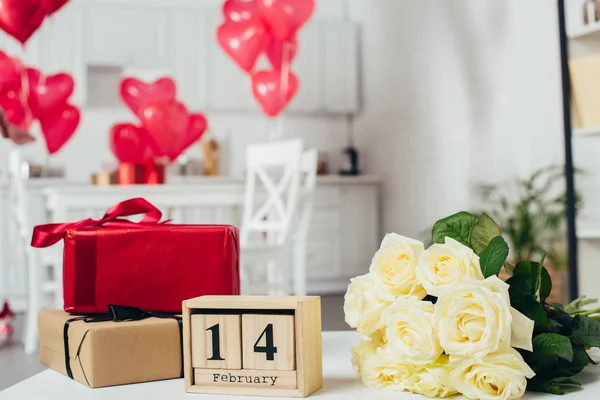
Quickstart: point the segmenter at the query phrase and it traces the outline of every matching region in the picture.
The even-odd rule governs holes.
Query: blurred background
[[[418,0],[317,0],[314,13],[296,34],[297,56],[281,67],[293,71],[299,83],[296,95],[270,118],[253,97],[260,97],[260,88],[223,48],[223,43],[236,50],[235,27],[220,42],[215,35],[223,21],[222,0],[70,0],[43,23],[23,47],[7,34],[0,35],[0,49],[45,74],[40,91],[50,87],[50,76],[63,71],[71,75],[75,86],[68,102],[80,110],[80,121],[71,138],[53,150],[44,140],[44,122],[33,122],[28,129],[39,140],[19,147],[7,140],[0,142],[0,300],[7,299],[19,322],[6,357],[22,358],[21,340],[33,289],[40,309],[60,306],[60,246],[43,253],[26,249],[33,225],[101,216],[110,205],[130,197],[143,196],[167,212],[167,216],[180,223],[243,223],[244,195],[248,191],[246,154],[250,145],[301,138],[303,149],[317,149],[316,186],[305,185],[312,201],[303,203],[295,218],[306,222],[288,226],[290,238],[298,237],[288,258],[292,276],[298,265],[304,265],[305,278],[291,290],[326,296],[324,313],[331,329],[343,329],[342,297],[351,277],[368,272],[371,258],[386,231],[428,241],[432,222],[460,210],[489,213],[499,222],[511,248],[511,261],[540,257],[545,253],[553,274],[556,301],[569,299],[565,194],[565,137],[557,2],[544,0],[460,1]],[[600,160],[595,149],[600,143],[600,80],[598,76],[600,41],[600,0],[568,0],[566,17],[573,97],[573,153],[577,193],[579,261],[579,292],[598,297],[596,257],[600,249],[600,215],[594,206],[600,198]],[[169,76],[177,84],[177,98],[191,111],[202,113],[209,125],[199,138],[161,168],[158,179],[124,178],[123,164],[135,164],[112,151],[114,124],[137,121],[120,96],[121,81],[129,76],[147,83]],[[270,70],[269,60],[261,54],[255,68]],[[277,90],[291,86],[288,78],[276,81]],[[39,272],[39,286],[31,285],[32,270]],[[258,285],[253,292],[270,291]]]

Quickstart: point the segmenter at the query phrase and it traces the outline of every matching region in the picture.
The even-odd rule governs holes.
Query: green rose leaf
[[[440,220],[434,224],[432,234],[434,243],[444,243],[445,237],[449,237],[458,241],[467,246],[469,246],[469,238],[472,227],[476,222],[478,218],[471,214],[463,211]]]
[[[470,245],[476,254],[481,254],[488,246],[492,240],[502,234],[500,229],[490,216],[485,213],[479,217],[473,226],[470,233]]]
[[[538,292],[541,281],[541,268],[540,264],[532,261],[527,261],[519,263],[515,267],[513,276],[506,281],[510,285],[509,290],[511,305],[518,309],[521,302],[538,301]]]
[[[571,326],[572,332],[571,340],[576,344],[586,347],[600,347],[600,321],[580,315],[576,315]]]
[[[544,328],[553,329],[554,325],[546,312],[543,307],[539,302],[533,301],[527,302],[522,302],[519,306],[518,310],[530,319],[534,321],[536,328]]]
[[[564,385],[568,385],[581,386],[581,383],[577,380],[573,378],[569,377],[558,377],[550,380],[549,382],[553,384]]]
[[[485,278],[498,274],[504,263],[509,252],[509,248],[502,236],[497,236],[492,239],[484,250],[480,253],[480,267]]]
[[[571,343],[568,337],[553,333],[543,333],[533,337],[533,355],[535,360],[543,360],[555,356],[559,357],[569,362],[573,361],[574,353]]]
[[[551,278],[548,272],[545,267],[542,267],[541,271],[540,292],[540,303],[544,303],[550,294],[552,289],[552,283]]]
[[[537,380],[533,379],[528,381],[527,386],[527,390],[535,392],[547,393],[557,395],[564,395],[565,391],[561,387],[556,385],[556,386],[550,383]]]

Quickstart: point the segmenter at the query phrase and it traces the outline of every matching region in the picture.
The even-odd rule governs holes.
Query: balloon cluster
[[[64,73],[45,76],[37,69],[25,66],[21,61],[0,51],[0,106],[4,109],[7,121],[23,130],[28,130],[34,120],[39,120],[48,152],[54,155],[72,137],[80,121],[81,115],[79,108],[71,105],[68,101],[74,90],[74,81],[71,75]]]
[[[220,46],[229,57],[233,59],[240,68],[250,74],[253,94],[267,116],[276,117],[287,105],[298,91],[299,81],[297,77],[290,69],[290,65],[296,55],[298,48],[297,32],[310,19],[315,7],[315,0],[226,0],[222,9],[225,20],[217,29],[217,39]],[[272,66],[270,70],[254,70],[258,57],[264,53]]]
[[[130,123],[119,123],[112,126],[110,133],[110,147],[113,153],[118,160],[125,163],[141,163],[158,158],[167,157],[171,162],[181,155],[190,146],[201,138],[207,127],[207,121],[203,113],[190,113],[184,104],[176,99],[176,83],[171,78],[162,78],[149,85],[135,78],[126,78],[121,81],[120,88],[121,98],[125,104],[139,119],[142,124],[138,125]]]
[[[69,0],[0,0],[0,28],[24,45],[33,34],[41,25],[46,17],[52,15],[66,4]]]

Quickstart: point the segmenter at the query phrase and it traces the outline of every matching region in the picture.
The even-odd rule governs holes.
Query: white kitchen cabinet
[[[163,9],[146,7],[142,4],[132,4],[124,2],[98,2],[80,3],[84,8],[84,16],[85,22],[84,29],[85,51],[84,56],[87,64],[95,65],[124,66],[131,68],[162,69],[168,66],[169,62],[171,45],[167,43],[167,30],[173,28],[168,25],[168,8]]]
[[[209,50],[209,41],[214,38],[209,31],[209,17],[201,10],[192,9],[190,10],[176,9],[170,12],[170,24],[172,28],[169,32],[169,42],[172,47],[173,56],[170,60],[169,68],[172,72],[178,87],[178,96],[189,109],[194,111],[207,109],[208,101],[208,72],[212,55]]]
[[[338,113],[353,113],[358,111],[358,67],[359,63],[358,44],[358,27],[354,22],[340,20],[338,21],[329,21],[321,25],[321,65],[323,81],[321,96],[322,102],[321,106],[325,112]]]
[[[320,35],[322,24],[317,21],[313,20],[308,22],[298,34],[298,52],[296,57],[291,66],[291,70],[295,72],[299,79],[300,83],[298,92],[287,109],[291,112],[318,112],[321,108],[321,102],[320,89],[325,81],[321,73],[322,68],[319,57],[321,48],[320,39]]]

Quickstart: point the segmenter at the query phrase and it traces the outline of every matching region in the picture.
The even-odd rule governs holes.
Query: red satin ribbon
[[[48,247],[63,239],[67,231],[80,229],[90,227],[101,227],[99,226],[122,224],[129,225],[133,224],[137,225],[142,224],[158,224],[162,215],[160,210],[143,198],[134,198],[119,203],[110,208],[100,220],[95,220],[90,218],[76,222],[67,223],[45,224],[34,227],[31,245],[37,248]],[[121,218],[138,214],[146,214],[138,224]]]

